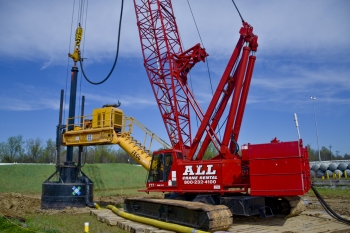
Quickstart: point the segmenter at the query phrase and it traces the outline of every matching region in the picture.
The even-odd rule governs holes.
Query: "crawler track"
[[[130,198],[125,200],[125,208],[127,212],[134,214],[164,221],[183,225],[203,230],[209,231],[224,230],[229,228],[233,222],[232,214],[228,207],[221,205],[212,205],[196,202],[182,201],[178,200],[162,199],[131,198]]]

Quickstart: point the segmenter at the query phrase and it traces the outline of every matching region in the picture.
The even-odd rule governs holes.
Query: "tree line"
[[[350,160],[350,154],[345,153],[344,155],[338,155],[340,154],[334,155],[333,152],[326,147],[322,146],[320,153],[321,161],[341,160]],[[318,150],[313,149],[309,146],[311,145],[307,145],[308,149],[309,160],[312,161],[319,161],[319,155]]]
[[[5,163],[56,163],[57,157],[56,142],[51,139],[44,141],[39,138],[33,139],[23,140],[22,134],[8,138],[6,142],[0,142],[0,162]],[[118,147],[110,145],[100,145],[98,146],[86,146],[83,150],[82,163],[126,163],[137,164],[125,151]],[[61,146],[60,161],[64,162],[66,159],[66,147]],[[78,161],[78,147],[74,147],[73,154],[73,161],[77,163]]]
[[[44,141],[39,138],[33,139],[29,139],[24,141],[22,135],[16,135],[8,138],[6,142],[0,142],[0,162],[5,163],[11,163],[15,162],[22,163],[56,163],[56,142],[51,139]],[[125,163],[138,164],[127,153],[118,146],[106,145],[101,145],[97,146],[86,146],[83,150],[82,163],[87,163],[91,164],[96,163]],[[330,160],[339,160],[350,159],[350,154],[340,155],[334,155],[327,147],[322,147],[320,151],[321,161]],[[318,150],[312,149],[309,144],[308,146],[309,161],[318,161],[319,159]],[[216,155],[216,149],[211,143],[205,152],[204,159],[208,159]],[[60,161],[66,161],[66,147],[61,147],[60,157]],[[78,161],[78,147],[74,147],[73,158],[74,163]]]

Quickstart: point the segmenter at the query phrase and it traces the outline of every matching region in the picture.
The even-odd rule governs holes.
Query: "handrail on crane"
[[[68,118],[63,133],[63,141],[62,145],[71,146],[83,146],[106,145],[118,145],[141,165],[147,170],[149,170],[152,157],[151,147],[154,141],[158,142],[163,149],[169,149],[170,145],[134,118],[125,116],[122,110],[109,105],[98,109],[94,109],[93,115],[79,116],[72,118]],[[138,141],[134,135],[140,136],[135,131],[135,126],[145,133],[143,144]],[[68,122],[74,122],[71,124]],[[75,122],[81,122],[79,123],[74,123]]]
[[[133,117],[129,117],[124,115],[123,118],[123,123],[121,126],[121,130],[116,134],[119,136],[132,136],[134,131],[135,126],[145,133],[142,146],[146,148],[150,151],[152,146],[153,140],[159,143],[162,148],[167,149],[171,147],[168,143],[153,132]],[[96,115],[92,114],[91,115],[81,116],[77,116],[73,118],[66,118],[65,133],[70,131],[70,134],[74,134],[83,133],[87,134],[93,131],[101,131],[109,129],[111,130],[115,130],[112,123],[111,119],[107,119],[101,120],[100,126],[96,128],[92,128],[92,119],[97,118]],[[69,124],[68,122],[73,119],[75,120],[71,122],[84,122],[82,123],[77,123]],[[72,131],[67,130],[71,127],[74,130]],[[93,145],[90,142],[89,145]],[[148,147],[145,145],[148,144]]]

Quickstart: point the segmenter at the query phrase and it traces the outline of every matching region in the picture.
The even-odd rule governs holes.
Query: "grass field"
[[[132,190],[145,187],[145,184],[147,172],[143,167],[127,164],[88,164],[83,167],[82,170],[94,183],[94,194],[97,196],[110,195],[114,193],[117,194],[126,194]],[[42,184],[50,175],[54,173],[55,169],[55,165],[21,165],[19,164],[15,165],[8,165],[0,166],[0,193],[7,193],[11,192],[31,194],[41,194]]]
[[[139,195],[137,190],[145,187],[145,183],[147,172],[143,167],[127,164],[88,164],[81,169],[94,183],[94,197],[98,197],[119,195]],[[48,215],[38,214],[29,214],[20,217],[26,218],[25,228],[23,228],[23,224],[18,221],[11,219],[0,218],[0,232],[18,233],[27,232],[43,232],[47,233],[70,232],[83,232],[84,222],[90,222],[90,232],[102,232],[106,233],[111,232],[123,233],[126,232],[116,227],[112,228],[106,224],[99,221],[87,214]],[[23,165],[17,164],[15,165],[6,165],[0,166],[0,193],[16,193],[36,195],[41,195],[42,184],[50,175],[54,173],[55,169],[55,165]]]
[[[145,169],[139,166],[127,164],[89,164],[82,168],[83,172],[94,182],[94,195],[98,200],[98,197],[112,196],[121,195],[126,196],[143,194],[136,191],[145,187],[145,182],[147,173]],[[29,228],[35,232],[55,233],[60,232],[83,232],[84,222],[90,222],[90,232],[116,232],[121,233],[126,232],[116,227],[110,227],[105,224],[98,221],[87,213],[85,214],[50,215],[38,214],[29,214],[23,216],[26,220],[25,225],[26,229],[22,228],[23,224],[15,220],[9,220],[0,217],[0,232],[27,232]],[[55,170],[55,165],[18,165],[8,165],[0,166],[0,193],[16,193],[37,195],[40,196],[42,184]],[[334,196],[350,197],[350,189],[339,188],[335,189],[327,188],[317,188],[321,195]],[[313,192],[309,191],[307,195],[314,196]]]
[[[334,196],[345,197],[350,198],[350,187],[334,188],[316,187],[315,187],[318,192],[323,196]],[[315,196],[312,190],[310,188],[310,191],[306,195]]]
[[[71,233],[84,232],[84,223],[89,221],[89,232],[92,233],[113,233],[111,232],[120,233],[126,233],[126,232],[117,227],[111,227],[106,224],[99,221],[94,217],[93,217],[88,214],[80,214],[74,215],[69,214],[65,215],[27,215],[25,225],[18,221],[10,219],[0,218],[0,233],[30,233],[28,232],[36,233]]]

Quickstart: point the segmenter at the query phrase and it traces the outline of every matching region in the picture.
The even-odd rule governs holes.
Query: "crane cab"
[[[170,175],[171,170],[176,171],[173,167],[173,165],[177,159],[183,159],[183,157],[182,152],[169,149],[170,150],[162,150],[154,152],[152,156],[152,159],[148,176],[148,182],[167,182],[169,186],[176,186],[176,176],[173,176],[177,174],[174,172]]]
[[[172,149],[162,150],[153,153],[147,181],[147,190],[142,190],[148,192],[170,192],[187,193],[210,192],[214,193],[237,192],[236,190],[230,192],[227,188],[236,187],[238,183],[246,192],[249,184],[243,181],[241,165],[241,159],[231,159],[227,160],[221,159],[202,160],[198,161],[184,159],[182,152],[180,150]]]

